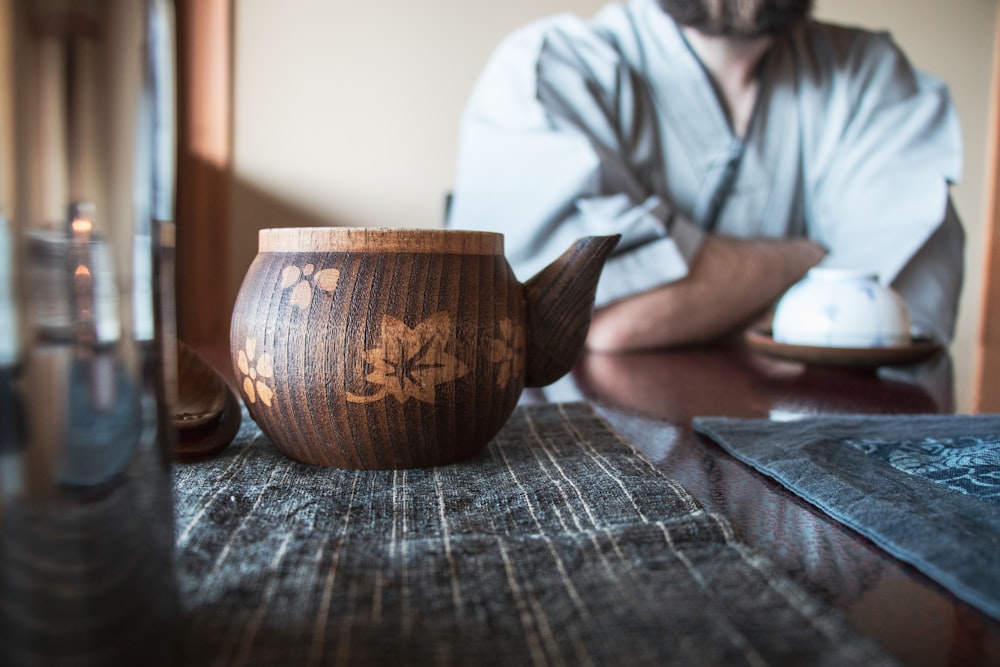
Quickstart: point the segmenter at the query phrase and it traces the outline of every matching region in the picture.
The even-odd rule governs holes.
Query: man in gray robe
[[[811,21],[809,0],[633,0],[626,5],[609,5],[588,22],[563,14],[518,30],[498,47],[477,84],[464,114],[450,227],[504,232],[509,260],[522,280],[530,276],[582,235],[619,233],[624,236],[602,277],[587,347],[598,352],[653,348],[708,340],[742,326],[765,310],[813,265],[868,270],[903,294],[916,333],[951,340],[962,279],[964,234],[950,201],[949,186],[961,176],[960,124],[943,83],[915,70],[888,36]]]

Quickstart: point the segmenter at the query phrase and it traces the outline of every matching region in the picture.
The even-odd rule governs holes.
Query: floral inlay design
[[[237,362],[238,367],[243,376],[243,390],[247,399],[252,403],[256,403],[258,398],[266,407],[271,407],[274,393],[265,380],[274,378],[273,361],[271,354],[264,353],[257,357],[256,352],[256,338],[247,338],[243,349],[239,350]]]
[[[334,293],[338,283],[340,272],[336,269],[325,269],[316,271],[314,264],[308,263],[302,268],[292,265],[286,266],[281,273],[281,285],[282,289],[292,288],[291,302],[302,310],[307,310],[311,304],[314,289],[320,289],[328,293]]]
[[[497,386],[501,389],[506,389],[512,379],[520,375],[525,365],[525,354],[523,325],[515,325],[510,318],[504,318],[499,323],[501,338],[495,338],[491,341],[489,353],[489,361],[497,366]]]
[[[375,394],[361,396],[348,392],[348,401],[356,403],[367,403],[382,400],[390,395],[403,404],[411,397],[430,404],[435,403],[435,390],[438,385],[456,380],[468,373],[468,367],[460,360],[446,351],[446,347],[454,341],[455,335],[450,314],[443,311],[431,316],[412,329],[397,318],[387,315],[382,319],[380,347],[365,350],[365,360],[374,370],[365,377],[366,381],[381,388]]]

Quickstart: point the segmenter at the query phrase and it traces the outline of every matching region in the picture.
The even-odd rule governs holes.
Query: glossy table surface
[[[948,411],[948,359],[934,360],[935,371],[920,383],[885,378],[874,372],[812,366],[767,358],[738,344],[631,355],[584,355],[571,375],[542,390],[526,390],[525,400],[589,400],[614,427],[692,493],[702,504],[727,516],[745,541],[769,556],[810,592],[844,611],[852,623],[907,665],[1000,665],[1000,624],[957,600],[931,580],[724,452],[717,444],[691,431],[691,420],[697,416],[788,419],[804,414],[913,414]]]
[[[842,610],[853,624],[903,662],[912,665],[1000,665],[1000,624],[960,601],[925,576],[727,454],[717,444],[692,432],[691,423],[695,416],[790,419],[800,415],[841,414],[914,414],[950,411],[950,362],[942,356],[918,371],[919,380],[892,379],[876,372],[814,366],[772,359],[751,351],[738,341],[721,345],[631,355],[583,355],[572,373],[546,388],[525,390],[522,402],[586,400],[592,404],[618,431],[707,507],[727,516],[742,539],[766,555],[815,596]],[[226,374],[231,374],[225,350],[199,346],[199,352]]]

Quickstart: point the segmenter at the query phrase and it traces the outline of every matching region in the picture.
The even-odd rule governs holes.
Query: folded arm
[[[667,347],[701,342],[715,338],[747,322],[773,304],[778,297],[824,257],[825,249],[807,239],[738,239],[710,234],[705,239],[688,275],[683,279],[612,303],[596,310],[587,339],[588,350],[599,352],[614,352]]]

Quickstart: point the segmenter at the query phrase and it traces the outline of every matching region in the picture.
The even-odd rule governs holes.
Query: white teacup
[[[773,337],[776,342],[799,345],[854,348],[897,347],[909,345],[911,341],[910,322],[904,301],[894,289],[880,283],[874,274],[863,271],[817,267],[812,269],[778,301],[772,324]]]

